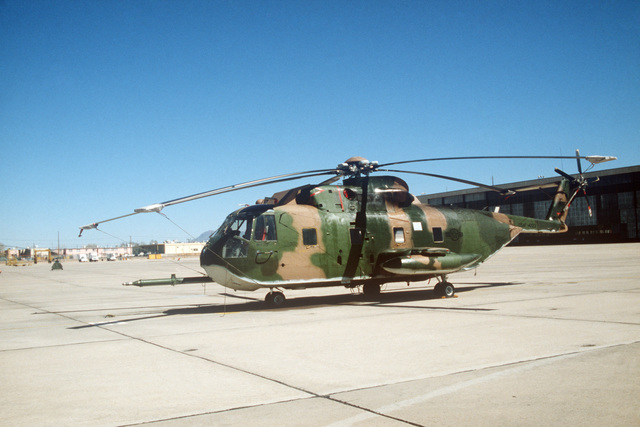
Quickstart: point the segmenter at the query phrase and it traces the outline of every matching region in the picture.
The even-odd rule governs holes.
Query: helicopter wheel
[[[265,298],[265,302],[270,306],[279,307],[283,306],[286,300],[285,295],[281,292],[277,291],[275,292],[270,292],[266,294]]]
[[[455,293],[455,290],[454,285],[448,282],[444,281],[443,282],[439,282],[434,288],[436,295],[443,297],[449,298],[453,297]]]
[[[375,297],[379,295],[380,293],[380,285],[373,283],[367,283],[363,285],[363,294],[367,297]]]

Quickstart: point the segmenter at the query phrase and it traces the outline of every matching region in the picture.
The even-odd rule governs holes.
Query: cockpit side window
[[[277,241],[276,225],[275,216],[273,215],[262,215],[258,217],[257,216],[255,225],[254,236],[255,241]]]

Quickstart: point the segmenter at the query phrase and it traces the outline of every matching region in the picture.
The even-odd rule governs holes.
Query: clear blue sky
[[[618,155],[619,161],[601,165],[599,169],[640,165],[640,1],[250,1],[74,1],[0,0],[0,241],[8,246],[56,246],[59,232],[61,244],[70,248],[87,244],[114,245],[123,241],[182,240],[190,237],[159,214],[139,215],[108,223],[77,238],[79,226],[131,212],[134,208],[265,176],[330,167],[354,155],[385,162],[417,158],[468,155],[572,155],[577,147],[584,154]],[[487,183],[504,183],[552,175],[556,165],[575,173],[574,161],[489,161],[410,165],[413,170],[453,175]],[[164,213],[192,235],[216,228],[231,210],[288,186],[283,184],[227,194],[166,208]],[[405,176],[415,194],[462,188],[457,183]]]

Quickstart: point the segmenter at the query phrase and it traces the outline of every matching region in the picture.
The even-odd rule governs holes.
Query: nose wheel
[[[454,285],[446,281],[442,281],[435,285],[434,290],[434,291],[437,296],[449,298],[453,297],[455,293],[455,290]]]
[[[268,306],[275,307],[279,307],[283,306],[286,300],[286,299],[283,293],[278,291],[274,291],[267,293],[265,297],[265,301]]]

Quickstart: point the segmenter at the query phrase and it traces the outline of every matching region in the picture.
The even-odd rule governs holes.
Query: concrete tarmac
[[[449,276],[457,289],[457,298],[435,298],[433,283],[389,284],[375,302],[340,287],[286,292],[287,307],[268,310],[263,301],[265,292],[233,292],[212,283],[142,288],[121,286],[122,282],[145,278],[194,276],[200,270],[196,258],[82,263],[67,261],[60,272],[47,263],[21,267],[0,266],[0,426],[56,425],[111,426],[119,425],[368,426],[439,425],[575,425],[640,426],[640,244],[507,247],[476,271]]]

